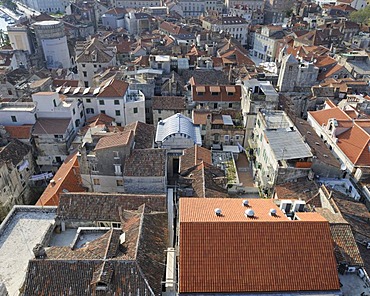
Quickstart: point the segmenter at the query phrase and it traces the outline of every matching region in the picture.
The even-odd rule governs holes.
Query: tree
[[[356,22],[356,23],[365,24],[370,23],[370,5],[367,5],[366,7],[360,10],[352,12],[349,16],[350,20]]]

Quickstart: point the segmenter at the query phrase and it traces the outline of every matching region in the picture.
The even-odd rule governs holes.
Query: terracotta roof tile
[[[10,138],[17,139],[30,139],[31,137],[32,125],[23,125],[21,126],[6,126],[4,127],[7,133],[9,133],[10,137]]]
[[[189,169],[202,162],[202,161],[208,164],[212,164],[212,160],[211,151],[205,148],[201,147],[197,145],[194,145],[194,147],[190,148],[184,150],[182,156],[180,156],[180,172],[183,172]]]
[[[322,125],[323,124],[327,124],[329,118],[334,118],[338,120],[351,120],[351,118],[344,112],[340,109],[341,108],[336,107],[335,108],[325,109],[322,110],[309,112],[310,115],[316,120],[318,124]]]
[[[207,117],[210,116],[211,116],[211,112],[207,111],[195,110],[193,112],[193,120],[194,124],[199,125],[208,123],[207,122]]]
[[[193,101],[206,101],[229,102],[240,102],[241,98],[241,86],[238,85],[232,86],[235,87],[235,92],[230,93],[226,91],[226,88],[231,86],[219,85],[205,85],[205,93],[201,93],[197,92],[197,88],[196,87],[192,87],[192,97]]]
[[[69,192],[82,192],[86,191],[81,182],[81,177],[79,171],[79,167],[76,153],[72,158],[68,158],[62,165],[58,170],[53,179],[56,183],[50,183],[46,188],[36,204],[40,206],[57,206],[59,203],[59,196],[62,192],[66,190]]]
[[[111,79],[107,81],[105,81],[99,86],[104,89],[102,90],[101,90],[97,97],[99,98],[106,97],[123,97],[127,91],[129,84],[124,81],[115,79]]]
[[[124,171],[124,176],[133,177],[164,177],[166,169],[166,149],[156,149],[134,149],[129,157],[125,160]]]
[[[153,110],[185,110],[186,108],[186,101],[184,97],[178,96],[155,96],[151,99],[153,100],[152,106]]]
[[[95,150],[105,149],[115,147],[129,145],[130,141],[134,135],[133,131],[127,131],[125,132],[121,132],[111,135],[103,137],[99,140],[95,147]]]
[[[336,291],[340,290],[329,225],[328,221],[291,221],[282,217],[282,213],[276,207],[271,200],[250,199],[251,208],[255,210],[258,219],[244,217],[244,208],[240,199],[191,199],[181,198],[180,203],[180,249],[179,272],[179,293],[229,293],[303,291]],[[265,213],[271,208],[276,209],[278,214],[281,218],[272,217]],[[217,217],[214,213],[215,206],[221,208],[225,216]],[[287,256],[293,259],[287,261]],[[246,261],[241,265],[241,259]],[[290,280],[298,277],[299,280]]]
[[[32,134],[35,135],[42,135],[46,134],[57,135],[62,135],[66,133],[67,129],[70,124],[71,120],[71,118],[38,118],[34,127]]]
[[[142,149],[151,148],[153,147],[154,139],[154,133],[155,129],[153,125],[144,123],[139,121],[137,121],[132,123],[125,126],[124,125],[124,130],[125,132],[129,131],[133,131],[135,138],[134,137],[135,144],[134,149]]]
[[[166,211],[166,196],[164,195],[114,194],[92,193],[80,193],[76,194],[69,193],[61,195],[57,213],[60,218],[71,220],[96,221],[111,221],[115,222],[120,221],[120,209],[131,210],[136,210],[143,204],[145,204],[145,211],[149,212],[153,211],[164,212]]]

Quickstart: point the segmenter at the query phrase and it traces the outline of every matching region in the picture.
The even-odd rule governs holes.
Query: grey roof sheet
[[[191,119],[181,114],[178,113],[174,115],[165,119],[158,123],[156,137],[156,142],[162,142],[169,136],[175,134],[181,133],[186,135],[192,138],[195,144],[201,145],[202,141],[201,140],[200,130],[199,126],[194,125]]]
[[[308,145],[304,142],[302,137],[300,133],[296,130],[292,131],[287,129],[269,130],[265,130],[265,134],[268,140],[277,160],[285,160],[303,158],[308,157],[312,157],[311,151]]]

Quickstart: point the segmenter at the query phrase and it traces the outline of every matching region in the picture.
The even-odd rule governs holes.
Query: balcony
[[[250,96],[249,96],[251,101],[262,101],[266,100],[266,95],[262,94],[250,94]]]

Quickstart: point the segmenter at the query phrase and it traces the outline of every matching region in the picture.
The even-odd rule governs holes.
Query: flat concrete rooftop
[[[26,274],[29,259],[35,258],[32,250],[37,243],[41,243],[49,229],[53,227],[56,215],[56,207],[17,206],[15,206],[0,226],[0,281],[5,285],[9,295],[18,295]]]

